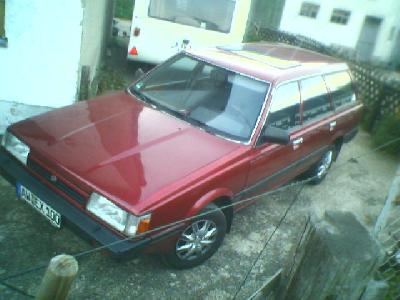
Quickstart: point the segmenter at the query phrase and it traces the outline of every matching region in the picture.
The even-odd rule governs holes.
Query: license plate
[[[17,194],[18,196],[29,204],[49,220],[52,225],[58,228],[60,228],[61,224],[61,214],[59,213],[47,204],[41,200],[29,190],[21,184],[17,183]]]

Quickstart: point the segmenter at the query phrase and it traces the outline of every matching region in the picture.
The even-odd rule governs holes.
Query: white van
[[[224,44],[241,43],[245,33],[247,21],[251,6],[251,0],[140,0],[135,2],[133,14],[131,32],[127,58],[131,60],[157,64],[165,60],[185,48],[190,47],[212,46]]]

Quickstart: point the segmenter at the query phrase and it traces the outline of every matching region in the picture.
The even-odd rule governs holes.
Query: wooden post
[[[312,221],[301,246],[301,255],[292,275],[286,277],[280,289],[278,299],[292,300],[309,299],[321,300],[330,299],[359,299],[378,266],[383,254],[380,246],[364,226],[357,220],[353,214],[346,212],[327,212],[322,220]]]
[[[35,299],[42,300],[63,300],[67,297],[71,285],[78,272],[78,263],[74,257],[69,255],[62,254],[52,258],[46,271]]]

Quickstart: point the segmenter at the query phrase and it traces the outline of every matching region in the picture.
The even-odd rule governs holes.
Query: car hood
[[[124,207],[137,211],[139,206],[144,206],[143,201],[161,190],[240,147],[240,145],[209,134],[183,121],[148,106],[127,93],[120,92],[75,104],[61,109],[57,109],[39,116],[17,123],[10,130],[28,144],[31,148],[32,156],[36,153],[84,181],[88,186],[119,203]]]

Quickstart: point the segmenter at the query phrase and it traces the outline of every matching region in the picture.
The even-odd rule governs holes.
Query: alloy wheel
[[[322,178],[328,171],[332,163],[333,159],[333,152],[334,151],[330,150],[326,152],[321,160],[317,170],[317,176],[318,178]]]
[[[176,244],[176,255],[182,260],[193,260],[198,258],[202,256],[209,251],[212,246],[215,242],[217,238],[217,232],[218,232],[216,224],[211,220],[200,220],[193,223],[185,229],[181,236]]]

